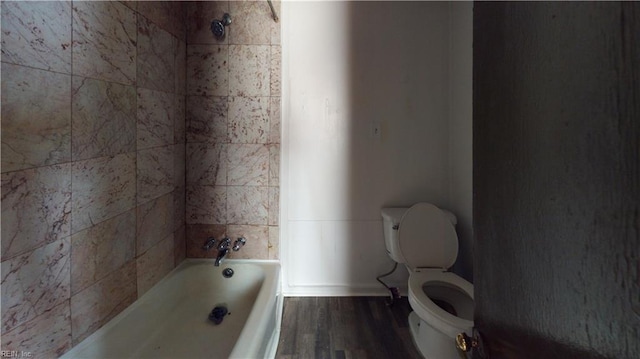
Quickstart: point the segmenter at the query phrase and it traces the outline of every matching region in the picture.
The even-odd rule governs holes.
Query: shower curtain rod
[[[273,5],[271,0],[267,0],[268,3],[271,10],[273,16],[273,20],[276,22],[280,21],[279,20]]]

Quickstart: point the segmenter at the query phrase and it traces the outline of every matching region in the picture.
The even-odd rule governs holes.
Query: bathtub
[[[187,259],[129,307],[64,355],[64,358],[274,358],[280,333],[280,323],[282,312],[282,297],[280,293],[280,265],[277,261],[226,260],[217,268],[210,259]],[[216,325],[208,319],[209,312],[217,305],[225,305],[230,313],[225,316],[221,324]],[[231,278],[223,278],[222,271],[227,268],[233,269],[234,273]]]

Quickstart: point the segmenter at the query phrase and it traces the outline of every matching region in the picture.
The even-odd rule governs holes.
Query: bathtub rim
[[[85,348],[94,344],[100,337],[105,332],[109,330],[117,324],[132,311],[145,302],[150,294],[159,286],[167,281],[177,272],[184,269],[188,264],[207,263],[214,265],[215,259],[207,258],[186,258],[175,267],[141,296],[97,330],[66,352],[59,358],[82,358],[78,355]],[[264,294],[266,288],[265,284],[268,278],[276,282],[274,287],[276,306],[276,327],[267,347],[267,352],[264,358],[274,358],[277,350],[281,326],[283,303],[281,284],[281,262],[278,260],[256,259],[227,259],[220,265],[245,264],[266,264],[273,268],[275,275],[270,277],[265,272],[265,279],[256,299],[255,304],[261,297],[265,298],[269,293]],[[244,326],[238,337],[237,344],[245,333],[251,319],[258,317],[261,313],[253,306]],[[244,338],[249,338],[253,333],[247,333]],[[237,347],[235,346],[231,353],[235,353]]]
[[[263,358],[274,358],[276,353],[280,335],[282,312],[281,271],[280,261],[276,260],[248,260],[254,263],[273,263],[274,276],[265,275],[265,279],[256,299],[254,303],[273,302],[276,316],[274,332],[269,336],[266,348],[266,353]],[[264,313],[265,307],[261,306],[258,309],[255,305],[251,311],[231,353],[228,358],[237,358],[242,359],[255,357],[256,345],[254,338],[265,338],[267,333],[270,313]],[[242,345],[238,346],[237,343],[251,343],[248,345]],[[267,309],[271,307],[267,303]],[[271,283],[267,283],[270,279]]]

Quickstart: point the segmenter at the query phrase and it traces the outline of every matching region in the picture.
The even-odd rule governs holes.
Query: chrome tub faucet
[[[246,243],[246,239],[243,237],[239,237],[234,243],[231,248],[231,239],[227,237],[220,240],[216,246],[216,241],[214,237],[208,237],[203,246],[203,250],[208,251],[215,247],[218,249],[217,250],[217,256],[215,260],[215,266],[219,266],[223,261],[231,250],[238,252]]]
[[[218,249],[218,253],[215,262],[214,266],[219,266],[220,264],[224,259],[228,253],[229,251],[229,247],[231,244],[231,239],[227,237],[224,237],[219,243],[217,249]]]

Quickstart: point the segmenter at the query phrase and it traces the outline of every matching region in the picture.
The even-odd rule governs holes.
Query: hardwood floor
[[[411,310],[406,296],[399,300],[391,307],[386,306],[387,297],[285,297],[280,340],[276,357],[281,359],[306,358],[328,358],[332,359],[363,358],[422,358],[413,344],[407,321],[407,317]]]

